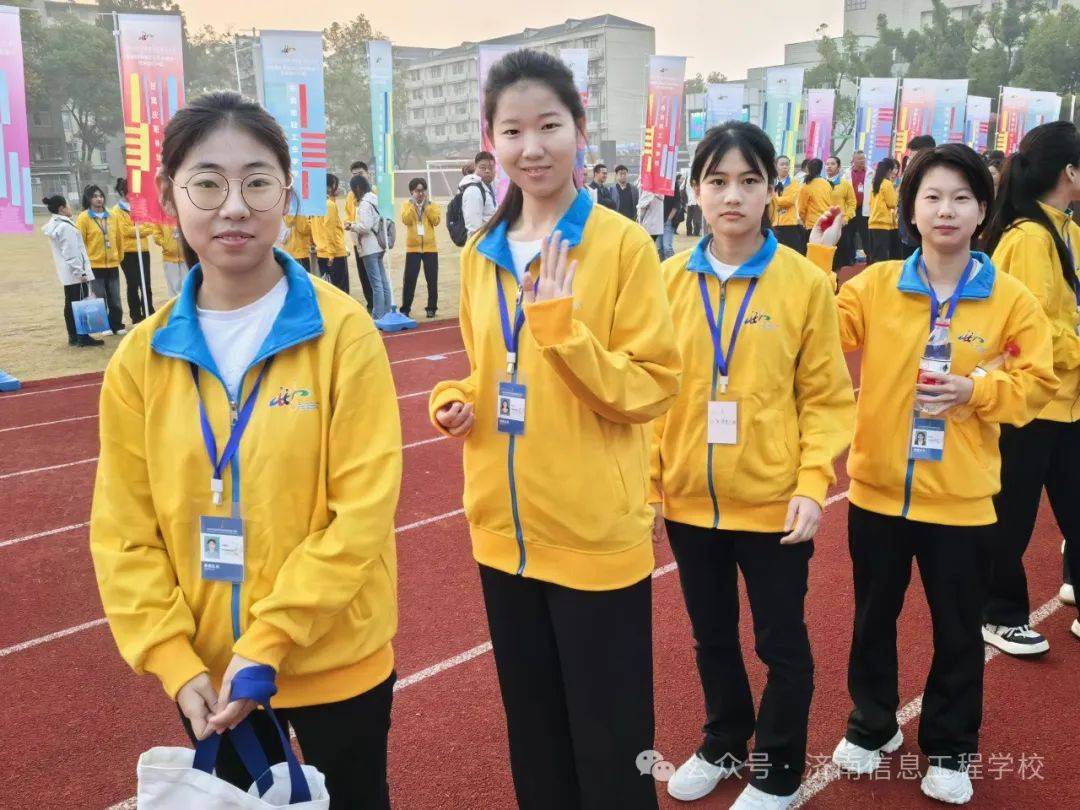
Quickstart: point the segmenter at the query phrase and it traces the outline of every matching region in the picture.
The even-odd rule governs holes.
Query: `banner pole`
[[[238,53],[237,36],[234,32],[233,39],[233,45],[234,59],[237,87],[237,92],[242,95],[243,93]]]

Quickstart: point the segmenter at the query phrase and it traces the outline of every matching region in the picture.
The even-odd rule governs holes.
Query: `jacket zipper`
[[[713,530],[719,529],[720,516],[718,503],[713,476],[713,461],[714,445],[707,442],[707,478],[708,488],[713,508]],[[726,293],[727,279],[721,282],[721,292],[719,304],[719,321],[717,327],[722,337],[726,299]],[[715,398],[718,378],[718,370],[715,356],[712,363],[712,397]]]
[[[523,531],[519,511],[514,463],[515,462],[516,434],[510,434],[508,445],[508,477],[512,516],[514,524],[515,536],[519,552],[519,565],[516,572],[519,576],[523,574],[526,563],[526,551],[524,543]],[[519,285],[517,300],[515,310],[522,306],[524,288]],[[517,384],[517,359],[514,364],[511,374],[511,384]],[[520,345],[517,345],[517,354],[520,358]]]

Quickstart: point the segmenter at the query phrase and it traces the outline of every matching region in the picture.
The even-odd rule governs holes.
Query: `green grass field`
[[[63,317],[63,290],[56,273],[48,240],[39,230],[49,217],[38,216],[32,235],[0,235],[0,252],[11,276],[0,297],[0,369],[24,381],[103,370],[122,337],[105,337],[105,347],[77,348],[68,346]],[[439,319],[454,318],[458,315],[459,292],[459,249],[452,244],[445,228],[440,227],[438,236],[440,249]],[[405,229],[399,225],[399,240],[388,261],[395,303],[400,302],[405,252]],[[158,305],[168,300],[160,253],[156,245],[151,245],[153,300]],[[426,291],[421,273],[411,314],[423,320]],[[351,291],[354,297],[362,299],[354,255],[348,257]],[[693,241],[681,235],[676,240],[676,250],[687,248]],[[121,284],[126,324],[131,326],[126,304],[126,286],[122,279]]]

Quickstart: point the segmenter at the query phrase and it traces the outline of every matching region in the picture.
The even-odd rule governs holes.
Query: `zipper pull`
[[[238,403],[230,398],[229,401],[231,421],[231,426],[235,426],[238,420]]]

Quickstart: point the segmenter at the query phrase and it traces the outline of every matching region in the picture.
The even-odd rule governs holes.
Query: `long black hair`
[[[358,204],[362,200],[365,195],[371,191],[371,184],[367,179],[361,175],[353,175],[350,179],[349,183],[351,192]]]
[[[493,65],[489,72],[485,86],[484,109],[484,119],[489,138],[494,139],[494,119],[499,99],[504,91],[519,82],[528,81],[544,85],[552,92],[569,112],[580,133],[584,133],[586,113],[571,70],[559,59],[545,52],[527,49],[521,49],[508,54]],[[480,233],[485,233],[504,221],[512,223],[521,215],[523,204],[523,193],[520,188],[511,182],[502,203],[489,221],[480,229]]]
[[[820,178],[825,165],[822,160],[818,158],[814,158],[806,161],[806,176],[804,180],[804,184],[808,184],[814,180]]]
[[[1070,165],[1080,168],[1080,133],[1075,125],[1066,121],[1057,121],[1038,126],[1028,132],[1021,141],[1018,151],[1007,159],[1005,170],[1002,174],[997,197],[989,223],[983,235],[982,248],[991,255],[1006,232],[1025,220],[1032,221],[1044,227],[1052,236],[1062,267],[1065,280],[1075,289],[1077,282],[1077,274],[1069,248],[1038,201],[1056,186],[1064,169]]]
[[[275,155],[288,184],[291,179],[291,160],[288,142],[280,125],[264,108],[234,92],[216,91],[199,97],[176,112],[166,126],[162,146],[162,172],[170,184],[162,191],[162,202],[172,202],[173,193],[172,180],[190,151],[212,133],[225,126],[235,126],[266,147]],[[181,233],[180,242],[188,265],[193,266],[199,258],[183,238],[182,229],[178,223]]]
[[[898,167],[897,162],[893,159],[888,157],[881,160],[877,165],[872,182],[872,193],[875,194],[879,193],[881,184],[886,180],[893,169]]]
[[[737,149],[745,161],[770,187],[775,186],[777,179],[777,156],[771,140],[761,128],[753,124],[739,121],[728,121],[708,131],[696,149],[690,168],[690,182],[696,187],[714,171],[729,150]],[[769,227],[769,206],[765,207],[762,219],[762,227]]]

